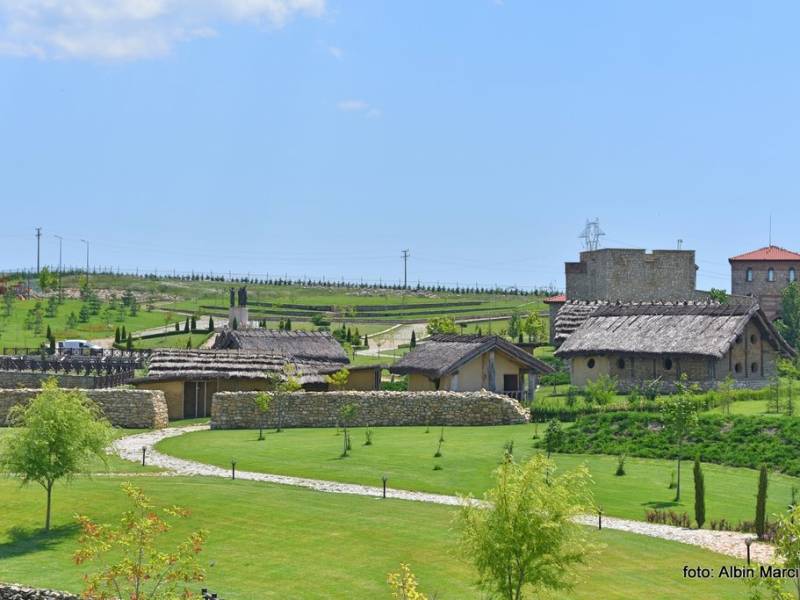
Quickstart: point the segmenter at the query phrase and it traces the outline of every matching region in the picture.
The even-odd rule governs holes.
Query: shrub
[[[615,476],[623,476],[626,474],[624,465],[626,458],[625,454],[618,455],[618,460],[617,467],[615,472]]]
[[[705,521],[705,501],[704,478],[699,460],[696,456],[693,471],[695,495],[695,518],[698,528],[702,528]]]
[[[614,398],[617,392],[617,384],[615,379],[607,375],[603,375],[594,380],[587,382],[584,393],[587,403],[591,403],[599,405],[605,405],[610,403]]]

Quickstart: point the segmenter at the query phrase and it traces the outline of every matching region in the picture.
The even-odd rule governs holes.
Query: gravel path
[[[120,438],[112,444],[113,451],[122,458],[134,462],[141,462],[142,447],[146,448],[146,464],[163,468],[165,472],[151,474],[155,476],[201,476],[231,478],[231,470],[167,455],[154,450],[154,445],[163,439],[191,432],[210,429],[207,424],[174,428],[167,428]],[[734,532],[689,529],[604,516],[602,520],[603,528],[634,533],[697,546],[719,553],[742,559],[746,557],[745,539],[754,537],[750,534]],[[379,487],[237,470],[235,478],[240,479],[301,487],[324,492],[376,497],[383,496],[383,489]],[[418,492],[386,488],[386,498],[407,500],[454,506],[460,505],[461,499],[456,496]],[[754,561],[761,563],[771,562],[774,554],[773,547],[767,544],[754,542],[751,547],[751,556]],[[579,523],[597,527],[597,516],[588,515],[578,518]]]

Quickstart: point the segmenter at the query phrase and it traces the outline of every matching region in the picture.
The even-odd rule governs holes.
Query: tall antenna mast
[[[599,222],[599,218],[595,218],[594,220],[587,220],[584,230],[582,232],[578,237],[584,239],[584,250],[591,251],[599,249],[599,238],[606,234],[600,229]]]
[[[407,284],[407,264],[410,254],[408,249],[402,250],[402,256],[404,263],[404,276],[403,289],[407,289],[408,285]]]

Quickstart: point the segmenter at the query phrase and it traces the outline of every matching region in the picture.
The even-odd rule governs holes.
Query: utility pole
[[[87,240],[81,239],[82,243],[86,244],[86,285],[88,288],[89,282],[89,243]]]
[[[402,256],[404,263],[404,286],[403,284],[404,289],[407,289],[407,265],[408,259],[410,255],[408,249],[406,249],[402,251]]]
[[[37,266],[36,271],[38,276],[40,272],[40,243],[42,232],[41,234],[42,228],[37,226],[36,230],[37,246]]]
[[[62,236],[58,235],[53,236],[59,240],[59,265],[58,269],[59,275],[58,274],[59,280],[59,301],[63,301],[62,275],[62,246],[63,240]]]

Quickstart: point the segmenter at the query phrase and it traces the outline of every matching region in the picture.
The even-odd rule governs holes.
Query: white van
[[[57,351],[61,354],[72,354],[89,355],[102,353],[102,347],[84,340],[66,340],[57,342]]]

